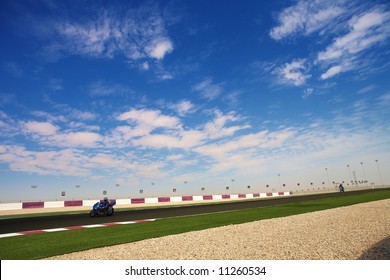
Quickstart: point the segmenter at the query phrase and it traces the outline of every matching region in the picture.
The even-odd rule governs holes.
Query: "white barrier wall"
[[[100,200],[83,200],[83,206],[88,206],[92,207],[95,203],[99,201]]]
[[[131,200],[129,199],[117,199],[116,202],[117,205],[126,205],[131,204]]]
[[[193,196],[193,201],[199,201],[203,200],[203,196]]]
[[[220,200],[243,199],[250,199],[272,197],[285,196],[292,195],[292,192],[277,192],[275,193],[263,193],[249,194],[215,195],[193,196],[160,197],[144,198],[135,198],[119,199],[115,199],[117,205],[145,204],[158,203],[169,203],[187,201],[207,201]],[[77,200],[75,201],[59,201],[37,202],[30,202],[10,203],[0,204],[0,211],[11,210],[16,210],[28,208],[56,208],[80,206],[87,206],[92,207],[98,200]]]
[[[171,197],[171,200],[169,201],[174,202],[182,202],[182,200],[183,202],[182,197]]]
[[[44,208],[55,208],[64,207],[64,201],[47,201],[49,202],[44,202]]]
[[[158,203],[158,198],[156,197],[154,198],[145,198],[145,203]]]
[[[0,211],[5,210],[17,210],[22,209],[22,203],[7,203],[5,204],[0,204]]]

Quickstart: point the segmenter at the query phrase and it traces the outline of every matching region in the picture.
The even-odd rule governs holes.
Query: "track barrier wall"
[[[135,198],[111,199],[111,201],[115,201],[117,205],[147,204],[156,203],[162,203],[164,204],[178,202],[205,201],[239,199],[247,199],[271,197],[284,196],[292,195],[292,192],[276,192],[274,193],[262,193],[240,194],[231,194],[214,195],[192,196],[161,197],[147,198]],[[10,203],[6,203],[0,204],[0,211],[5,210],[17,210],[21,209],[44,208],[57,208],[83,206],[91,206],[95,204],[98,200],[69,200],[65,201],[50,201],[30,202]]]

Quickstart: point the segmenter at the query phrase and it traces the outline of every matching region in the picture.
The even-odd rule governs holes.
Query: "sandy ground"
[[[152,239],[131,243],[73,253],[49,258],[55,260],[104,260],[129,260],[133,259],[150,260],[236,260],[240,259],[293,260],[342,260],[375,259],[390,260],[390,199],[378,201],[288,217],[272,219],[222,227]]]

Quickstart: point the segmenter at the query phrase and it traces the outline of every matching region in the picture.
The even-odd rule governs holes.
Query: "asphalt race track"
[[[81,214],[63,214],[44,216],[9,218],[0,218],[0,234],[29,231],[56,228],[69,227],[93,224],[129,221],[148,219],[153,219],[182,216],[228,211],[279,205],[298,202],[311,201],[321,199],[348,195],[352,194],[372,192],[378,190],[365,190],[341,193],[337,192],[331,193],[318,194],[303,196],[290,196],[267,199],[261,199],[231,202],[217,203],[202,205],[188,205],[180,207],[159,206],[161,207],[147,209],[117,210],[113,216],[109,217],[89,217],[89,210]]]

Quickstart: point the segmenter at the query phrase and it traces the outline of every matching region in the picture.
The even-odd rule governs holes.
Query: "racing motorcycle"
[[[113,206],[117,203],[115,202],[110,202],[110,204],[108,207],[104,207],[106,206],[105,203],[99,202],[98,202],[94,204],[92,209],[89,214],[90,217],[103,216],[111,216],[114,214],[114,210]]]

